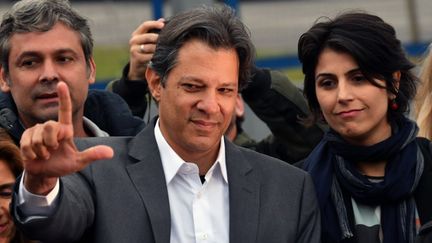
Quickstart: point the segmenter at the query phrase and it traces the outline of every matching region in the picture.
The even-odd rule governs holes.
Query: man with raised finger
[[[63,81],[69,86],[72,102],[73,122],[76,137],[118,135],[134,135],[144,126],[144,122],[132,116],[127,106],[120,97],[109,92],[93,91],[89,97],[89,85],[95,82],[96,68],[92,53],[93,43],[91,32],[87,20],[74,11],[67,0],[23,0],[16,3],[4,14],[0,26],[0,90],[0,126],[6,129],[13,139],[18,143],[24,129],[46,121],[57,119],[58,99],[56,88],[58,82]],[[103,112],[107,105],[110,109]]]
[[[159,115],[136,137],[80,139],[73,143],[69,118],[41,124],[27,130],[22,139],[22,152],[25,157],[26,173],[13,198],[12,211],[18,227],[32,238],[47,242],[71,242],[86,239],[92,242],[156,242],[160,243],[179,242],[248,242],[265,243],[295,242],[314,243],[320,240],[320,219],[312,181],[306,173],[281,161],[232,144],[224,135],[234,112],[238,92],[249,79],[249,70],[253,60],[253,46],[245,27],[228,7],[216,8],[199,8],[172,17],[161,31],[155,53],[145,74],[152,95],[158,103]],[[70,118],[65,87],[61,82],[58,87],[61,102],[60,117]],[[30,194],[20,193],[24,187],[29,190]],[[86,165],[96,159],[102,160]]]

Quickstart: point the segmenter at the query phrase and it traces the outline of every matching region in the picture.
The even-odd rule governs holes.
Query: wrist
[[[32,175],[32,174],[25,173],[23,176],[24,176],[24,185],[27,191],[28,191],[33,194],[46,196],[48,193],[52,191],[55,186],[57,182],[58,177],[48,177]]]
[[[147,63],[138,65],[133,63],[129,63],[126,67],[128,68],[126,70],[122,70],[125,72],[122,74],[126,74],[128,75],[123,75],[127,77],[128,81],[137,82],[141,82],[144,80],[146,80],[145,74],[147,67]]]

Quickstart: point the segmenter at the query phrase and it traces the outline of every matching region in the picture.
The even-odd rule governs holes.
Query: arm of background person
[[[149,97],[149,92],[147,84],[144,76],[142,80],[128,80],[128,74],[130,65],[129,63],[123,68],[122,77],[119,79],[110,81],[107,86],[106,89],[115,93],[121,96],[126,102],[132,112],[133,115],[138,117],[143,118],[147,108],[148,103],[147,100]]]
[[[150,97],[148,92],[147,81],[145,78],[145,72],[148,64],[152,57],[155,50],[158,37],[158,31],[163,28],[165,19],[160,19],[156,21],[144,21],[132,34],[129,43],[130,61],[123,69],[122,76],[119,80],[113,80],[108,84],[107,89],[120,95],[127,103],[135,116],[143,117],[146,111],[148,100]]]
[[[273,134],[259,142],[256,146],[257,151],[283,160],[288,162],[293,163],[306,157],[321,139],[326,127],[319,124],[308,127],[304,126],[300,121],[300,117],[306,117],[309,111],[306,101],[301,91],[282,73],[278,71],[272,71],[255,67],[253,70],[253,77],[247,88],[242,91],[242,97],[256,115],[268,126]]]

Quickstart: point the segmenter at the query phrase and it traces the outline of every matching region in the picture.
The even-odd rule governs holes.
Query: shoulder
[[[241,152],[244,158],[261,176],[265,178],[278,179],[284,180],[289,183],[295,181],[301,180],[305,180],[308,175],[305,171],[290,164],[279,159],[245,148],[237,146],[239,151]]]
[[[110,108],[110,109],[114,108],[121,107],[126,104],[124,100],[118,95],[112,92],[104,90],[89,89],[89,92],[87,98],[85,102],[85,111],[87,114],[101,108],[105,108],[107,106],[111,107]]]
[[[424,152],[422,153],[429,152],[429,154],[431,154],[432,148],[432,144],[430,140],[426,138],[422,137],[417,137],[416,139],[417,143],[422,150]]]
[[[134,137],[132,136],[119,136],[115,137],[94,137],[76,138],[74,139],[77,145],[79,145],[83,147],[87,146],[102,145],[106,145],[123,143],[127,143]]]
[[[422,137],[418,137],[417,136],[416,141],[423,155],[424,159],[425,168],[426,170],[430,170],[432,166],[432,144],[430,140],[426,138]]]
[[[284,210],[288,210],[290,215],[298,215],[298,218],[305,210],[309,210],[313,207],[316,208],[316,195],[313,182],[311,177],[307,172],[278,159],[243,148],[239,148],[239,150],[247,164],[251,169],[247,171],[249,184],[258,184],[260,189],[260,194],[263,199],[262,203],[273,205],[270,207],[277,209],[283,214]],[[305,199],[310,207],[304,207]],[[294,214],[291,210],[296,209]],[[238,163],[240,161],[234,161],[234,163]]]
[[[145,122],[140,118],[133,116],[126,102],[118,95],[109,91],[99,90],[89,90],[89,94],[86,100],[84,111],[84,115],[97,125],[101,129],[105,131],[112,136],[124,136],[135,135],[145,127]]]
[[[82,151],[93,146],[104,145],[111,147],[114,151],[114,159],[123,156],[121,155],[128,151],[129,144],[132,138],[134,137],[128,137],[124,136],[126,137],[95,137],[81,138],[77,138],[75,139],[75,143],[78,149],[78,150]]]
[[[78,149],[79,150],[83,150],[90,147],[98,145],[105,145],[110,146],[117,149],[121,149],[126,148],[133,137],[129,136],[120,136],[118,137],[93,137],[79,138],[75,138],[75,143]]]
[[[424,165],[423,172],[418,185],[415,192],[415,197],[417,208],[422,224],[424,224],[428,222],[432,222],[432,209],[430,206],[432,203],[432,197],[430,193],[432,189],[432,156],[431,141],[425,138],[418,137],[416,141],[420,148],[422,152],[424,159]]]
[[[134,137],[92,137],[90,138],[81,138],[75,139],[76,146],[79,151],[83,151],[94,146],[105,145],[111,147],[113,150],[114,154],[112,158],[103,160],[98,160],[93,162],[83,170],[80,172],[90,181],[98,180],[94,178],[105,178],[106,174],[121,175],[125,173],[125,170],[128,165],[136,163],[137,159],[134,158],[129,155],[130,151],[130,142]]]

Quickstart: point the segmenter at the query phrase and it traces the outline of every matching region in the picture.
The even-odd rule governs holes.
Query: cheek
[[[11,199],[0,199],[0,205],[2,212],[3,210],[2,214],[3,213],[9,214],[9,205],[11,201]]]
[[[189,109],[192,106],[180,97],[173,97],[169,95],[164,95],[162,99],[160,99],[159,104],[159,111],[164,114],[165,117],[181,118],[179,117],[183,116],[187,116],[190,111]]]
[[[382,99],[384,100],[380,100],[382,101],[378,103],[380,104],[377,104],[375,109],[377,110],[377,113],[382,114],[387,114],[389,107],[388,100],[386,99]]]
[[[236,101],[235,99],[233,100],[227,100],[227,102],[219,103],[219,105],[221,112],[225,117],[226,118],[230,118],[227,120],[231,120],[232,116],[234,116],[237,114],[236,109]]]
[[[22,80],[12,79],[13,81],[10,86],[10,92],[14,98],[16,97],[20,97],[15,100],[17,100],[29,98],[35,86],[34,83],[28,82],[26,82]]]
[[[331,98],[330,94],[326,94],[321,92],[317,92],[317,100],[320,108],[324,114],[327,113],[331,112],[332,106],[333,108],[333,103],[334,103]]]

